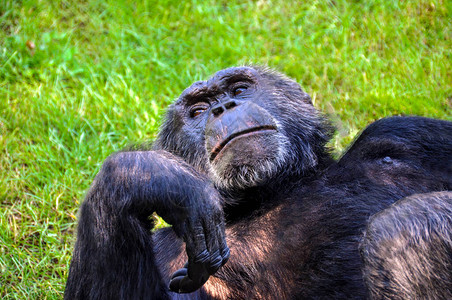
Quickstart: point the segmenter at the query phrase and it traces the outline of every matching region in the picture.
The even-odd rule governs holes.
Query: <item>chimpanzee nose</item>
[[[237,106],[237,103],[233,100],[229,100],[227,101],[218,103],[211,110],[214,116],[219,116],[225,111]]]

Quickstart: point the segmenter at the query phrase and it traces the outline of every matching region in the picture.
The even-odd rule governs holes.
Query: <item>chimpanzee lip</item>
[[[257,132],[261,132],[270,130],[272,131],[276,131],[276,127],[273,125],[264,125],[262,126],[261,126],[249,128],[245,130],[234,133],[229,136],[219,144],[212,149],[210,157],[210,161],[213,161],[229,142],[238,137],[244,135]]]

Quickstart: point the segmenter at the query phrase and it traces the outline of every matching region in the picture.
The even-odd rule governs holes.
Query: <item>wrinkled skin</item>
[[[220,71],[207,81],[196,82],[184,91],[177,101],[168,108],[166,119],[151,150],[126,151],[113,154],[104,163],[81,206],[77,237],[64,299],[320,299],[450,297],[452,282],[450,275],[451,253],[452,122],[416,117],[395,117],[377,121],[366,128],[339,161],[334,161],[325,146],[333,131],[328,122],[313,106],[309,97],[297,83],[271,70],[254,67],[239,67]],[[173,227],[153,231],[149,216],[155,212]],[[421,263],[425,265],[417,268],[402,267]]]

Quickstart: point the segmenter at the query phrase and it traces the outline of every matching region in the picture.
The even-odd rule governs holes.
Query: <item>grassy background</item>
[[[269,65],[296,79],[312,96],[316,106],[329,114],[338,128],[338,135],[332,143],[339,150],[343,149],[358,131],[375,119],[390,115],[419,115],[452,120],[451,21],[451,2],[445,1],[285,1],[139,1],[89,0],[71,1],[37,0],[32,1],[2,0],[0,5],[0,296],[4,299],[60,299],[62,295],[71,254],[77,210],[85,192],[104,159],[111,153],[131,143],[152,139],[155,135],[164,108],[193,81],[206,78],[217,70],[230,66],[251,63]]]

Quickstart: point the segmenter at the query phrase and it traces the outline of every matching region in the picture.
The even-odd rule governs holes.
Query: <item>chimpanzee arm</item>
[[[189,259],[188,268],[178,272],[171,283],[171,289],[181,292],[191,292],[202,286],[208,278],[228,259],[229,251],[225,243],[223,214],[219,195],[208,179],[178,158],[164,151],[151,151],[147,152],[121,152],[113,155],[106,160],[91,187],[81,208],[77,238],[65,293],[65,299],[167,299],[168,282],[163,282],[155,261],[149,216],[155,212],[171,225],[179,237],[185,241],[187,254]]]
[[[438,193],[420,194],[408,197],[397,202],[387,209],[372,217],[368,226],[360,249],[364,265],[364,276],[370,299],[452,299],[452,192],[436,192]]]

